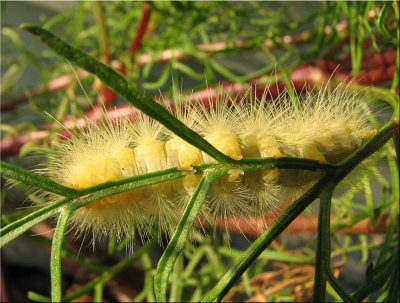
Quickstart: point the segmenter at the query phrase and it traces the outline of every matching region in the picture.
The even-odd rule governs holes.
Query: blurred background
[[[188,1],[168,2],[24,1],[1,1],[1,160],[32,169],[46,164],[46,157],[65,128],[74,128],[82,116],[97,121],[103,108],[114,118],[135,114],[125,101],[96,78],[61,58],[29,34],[18,28],[23,23],[34,23],[42,26],[69,43],[117,69],[133,84],[166,105],[179,91],[185,100],[199,101],[216,98],[219,88],[238,96],[247,92],[259,96],[268,88],[273,98],[283,91],[289,94],[301,93],[305,88],[319,88],[329,82],[332,88],[345,81],[348,88],[359,90],[371,99],[370,120],[378,129],[392,114],[387,95],[399,93],[399,9],[396,2],[192,2]],[[398,217],[398,177],[392,144],[386,146],[370,161],[368,168],[358,174],[348,187],[344,186],[335,196],[336,207],[332,216],[333,250],[332,264],[335,274],[349,290],[355,291],[363,280],[368,263],[380,264],[392,253],[397,240],[396,213]],[[154,271],[164,247],[156,245],[138,259],[127,263],[107,279],[95,284],[95,288],[84,288],[94,279],[130,257],[124,246],[111,241],[98,243],[95,253],[87,241],[70,237],[64,251],[64,290],[75,301],[154,301],[152,282]],[[312,294],[314,249],[316,236],[316,214],[311,212],[296,220],[289,228],[252,266],[226,297],[226,301],[309,301]],[[174,281],[170,295],[172,301],[199,300],[209,290],[256,236],[259,232],[235,233],[234,226],[227,226],[232,232],[230,241],[223,233],[196,233],[194,243],[189,243],[173,274]],[[55,220],[40,224],[2,249],[1,301],[46,301],[50,290],[49,257],[51,239]],[[1,179],[2,226],[32,211],[30,190],[20,184],[10,188]],[[338,300],[337,294],[328,287],[329,299]],[[381,290],[366,299],[380,299]],[[265,214],[271,223],[275,215]],[[142,245],[138,238],[135,249]]]

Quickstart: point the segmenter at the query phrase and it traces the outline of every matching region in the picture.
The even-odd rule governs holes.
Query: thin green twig
[[[201,179],[187,206],[176,230],[158,263],[157,270],[154,279],[154,289],[157,302],[166,302],[166,295],[169,278],[175,262],[181,253],[188,238],[191,230],[205,200],[212,183],[217,178],[217,174],[204,174]]]
[[[54,193],[66,197],[72,197],[77,196],[78,190],[74,189],[64,186],[52,180],[35,173],[31,171],[27,170],[6,162],[1,161],[1,165],[0,167],[1,171],[0,173],[6,178],[12,179],[32,186],[37,187],[48,192]]]
[[[336,185],[332,183],[327,183],[321,193],[320,198],[320,203],[318,221],[317,242],[315,266],[314,286],[313,299],[314,302],[325,302],[326,290],[326,270],[330,263],[330,218],[331,202],[333,191]]]
[[[62,275],[61,256],[62,246],[64,241],[67,228],[68,220],[74,209],[70,207],[64,207],[61,212],[59,217],[53,238],[52,242],[51,257],[50,261],[51,277],[51,296],[52,302],[60,302],[62,297]]]

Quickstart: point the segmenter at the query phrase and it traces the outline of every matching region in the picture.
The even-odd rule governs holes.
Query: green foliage
[[[66,256],[76,259],[76,255],[63,247],[69,217],[74,210],[88,203],[118,193],[180,178],[184,174],[176,168],[109,182],[80,190],[69,188],[10,163],[1,162],[1,176],[61,196],[59,201],[28,213],[24,212],[2,217],[1,248],[34,226],[54,216],[58,217],[57,227],[51,243],[51,301],[70,301],[94,289],[94,298],[101,300],[104,284],[121,271],[139,260],[145,269],[144,288],[135,301],[221,301],[228,292],[235,289],[235,284],[241,277],[248,296],[253,293],[248,277],[259,273],[270,260],[311,263],[315,261],[314,301],[323,301],[332,286],[333,294],[345,301],[368,300],[377,293],[381,301],[398,301],[399,253],[398,249],[399,179],[395,150],[398,158],[398,96],[392,92],[398,88],[399,56],[391,89],[371,87],[364,88],[374,99],[388,102],[394,113],[377,134],[341,163],[337,165],[328,165],[305,159],[282,158],[248,159],[233,161],[222,154],[200,136],[171,115],[164,107],[153,101],[144,90],[170,86],[168,80],[171,74],[192,78],[197,89],[217,82],[221,78],[241,83],[258,76],[271,80],[266,74],[274,68],[275,62],[243,74],[227,67],[219,60],[245,52],[258,50],[270,58],[279,57],[276,64],[286,79],[296,65],[322,57],[343,42],[344,36],[349,38],[352,73],[357,74],[362,68],[363,44],[368,38],[376,49],[390,44],[398,49],[400,28],[391,21],[399,21],[398,5],[388,2],[381,5],[374,2],[327,2],[305,16],[295,20],[287,15],[285,4],[268,3],[277,6],[272,10],[266,10],[263,3],[207,2],[155,2],[149,4],[153,14],[154,38],[145,40],[135,57],[148,52],[152,59],[142,65],[127,52],[127,38],[120,32],[135,32],[142,8],[142,3],[120,2],[98,3],[80,2],[75,10],[62,13],[44,22],[42,27],[24,24],[24,29],[34,34],[69,63],[61,62],[54,53],[47,50],[36,52],[22,42],[18,28],[2,27],[4,49],[16,48],[21,52],[18,58],[5,53],[2,65],[7,66],[2,81],[2,95],[10,95],[30,62],[35,66],[43,83],[70,71],[70,62],[91,73],[129,102],[164,125],[179,136],[215,158],[218,162],[194,167],[202,178],[163,254],[155,267],[148,254],[155,245],[154,241],[135,251],[133,255],[111,267],[95,264],[81,257],[76,261],[99,272],[98,276],[74,292],[63,295],[61,281],[61,257]],[[250,244],[246,250],[226,252],[226,246],[213,243],[210,236],[196,235],[197,248],[187,240],[212,183],[233,169],[248,170],[261,170],[273,167],[325,171],[324,177],[280,214],[266,231]],[[40,113],[44,107],[60,120],[68,114],[75,118],[81,116],[87,103],[77,88],[77,82],[73,79],[64,91],[30,97],[31,107],[39,115],[33,123],[15,126],[7,120],[3,128],[9,137],[28,130],[37,129],[41,122],[50,121],[49,117]],[[319,210],[316,255],[311,241],[298,255],[275,249],[271,243],[318,197],[320,206]],[[345,259],[350,251],[363,251],[365,263],[371,250],[379,251],[378,259],[367,267],[364,283],[352,294],[343,287],[331,270],[331,259],[340,257]],[[389,213],[389,218],[384,243],[377,245],[360,237],[360,244],[348,241],[342,246],[337,244],[336,231],[345,225],[352,226],[366,217],[372,222],[382,213]],[[367,168],[375,174],[361,173],[360,178],[365,186],[360,189],[354,186],[344,190],[339,197],[331,196],[337,185],[363,161],[373,155]],[[177,52],[180,56],[193,58],[198,66],[194,67],[174,56],[167,60],[158,73],[152,72],[158,55],[167,48]],[[96,59],[103,57],[107,53],[125,64],[127,72],[125,77],[110,66]],[[284,42],[283,36],[296,33],[299,28],[305,30],[298,35],[302,49]],[[379,181],[383,193],[380,201],[375,201],[369,185],[372,180]],[[342,199],[344,206],[338,213],[335,222],[330,223],[331,203]],[[225,48],[214,50],[197,48],[196,44],[225,41]],[[392,179],[387,181],[375,166],[379,160],[386,162]],[[367,206],[356,203],[356,194],[360,192],[366,196]],[[88,87],[95,84],[93,75],[86,77],[81,85]],[[31,300],[44,301],[50,299],[39,294],[29,293]],[[350,27],[344,32],[338,31],[337,26],[344,19]],[[276,299],[295,300],[283,291]],[[378,7],[380,13],[372,17],[367,14]],[[98,90],[88,91],[89,98],[93,99]],[[273,51],[266,48],[265,43],[269,38]],[[35,146],[28,146],[22,153],[33,151]],[[324,29],[329,25],[332,31],[328,36]],[[386,144],[393,136],[395,144]],[[110,244],[110,252],[119,250]],[[96,4],[98,15],[92,14]],[[378,36],[382,36],[383,42],[376,41]],[[246,43],[237,43],[238,37]],[[183,258],[190,259],[186,265]]]

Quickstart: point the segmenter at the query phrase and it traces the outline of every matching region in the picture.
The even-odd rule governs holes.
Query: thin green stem
[[[94,288],[93,302],[103,302],[103,291],[104,287],[103,283],[98,283]]]
[[[206,198],[209,190],[213,182],[218,176],[215,174],[204,174],[201,179],[197,187],[185,209],[184,213],[175,232],[172,237],[167,247],[159,261],[154,279],[154,288],[157,302],[166,302],[166,295],[170,275],[176,260],[180,255],[189,236],[190,232]]]
[[[378,18],[378,27],[380,31],[386,38],[391,39],[391,36],[387,30],[385,24],[385,18],[387,11],[389,7],[392,3],[390,2],[386,2],[388,3],[384,3],[382,7],[381,12]]]
[[[62,199],[62,200],[46,206],[20,219],[9,224],[0,230],[1,237],[0,246],[1,248],[28,230],[34,226],[55,215],[61,210],[59,208],[73,200],[71,199]]]
[[[326,271],[326,278],[330,284],[344,302],[357,302],[357,300],[350,295],[342,286],[337,280],[331,271],[330,268],[327,268]]]
[[[65,238],[65,234],[67,229],[68,220],[74,209],[70,207],[64,207],[61,212],[58,220],[54,235],[52,242],[51,257],[50,263],[51,275],[51,296],[52,302],[60,302],[62,297],[62,277],[61,268],[62,270],[61,261],[61,256],[62,246]]]
[[[303,255],[291,254],[284,251],[277,251],[265,249],[259,257],[269,260],[279,261],[287,263],[312,263],[315,259],[313,255]],[[242,255],[242,251],[231,248],[226,247],[222,247],[218,248],[218,252],[222,255],[229,257],[234,257],[238,258]]]
[[[51,302],[51,299],[49,297],[41,295],[31,291],[28,291],[27,295],[28,299],[29,299],[35,302]]]
[[[400,131],[399,127],[397,127],[394,132],[393,137],[393,141],[395,149],[396,154],[396,158],[397,164],[398,166],[400,162]],[[398,122],[397,123],[398,125]]]
[[[368,295],[381,288],[386,282],[390,276],[391,270],[397,266],[397,260],[392,257],[377,265],[373,270],[373,274],[371,274],[372,278],[368,278],[368,273],[367,278],[362,284],[352,295],[357,301],[363,301]]]
[[[390,302],[395,302],[399,300],[400,291],[399,293],[400,272],[398,264],[396,264],[397,266],[392,267],[391,275],[389,279],[388,288],[388,292],[387,301]],[[399,259],[399,245],[397,247],[394,255],[394,259],[397,260]],[[397,242],[397,246],[400,241],[398,238]]]
[[[67,197],[72,197],[77,196],[78,190],[74,189],[64,186],[52,180],[35,173],[31,171],[27,170],[6,162],[1,161],[0,164],[1,174],[6,178],[7,178],[22,182],[22,183],[36,187],[46,191]]]
[[[315,270],[314,283],[313,302],[325,302],[326,290],[326,270],[330,263],[330,214],[332,194],[335,187],[335,185],[331,183],[327,183],[321,193],[320,200],[320,204],[318,220],[317,245],[316,251]]]

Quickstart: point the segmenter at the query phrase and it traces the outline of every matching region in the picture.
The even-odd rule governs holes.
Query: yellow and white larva
[[[80,234],[93,230],[94,236],[111,236],[118,239],[136,234],[147,235],[154,223],[161,232],[170,232],[178,221],[184,207],[197,185],[201,176],[192,170],[193,165],[216,161],[169,131],[156,121],[144,115],[140,115],[133,121],[120,120],[115,123],[108,121],[101,126],[91,125],[79,135],[60,143],[48,169],[50,177],[71,188],[83,188],[97,184],[130,176],[176,167],[189,172],[182,179],[122,193],[95,201],[75,211],[72,218],[72,224]],[[250,103],[244,97],[239,103],[229,102],[225,96],[213,107],[207,109],[203,106],[190,106],[176,112],[177,117],[194,129],[219,150],[231,158],[238,160],[244,157],[302,157],[328,163],[337,163],[356,149],[375,132],[368,124],[356,94],[341,93],[337,90],[333,92],[308,93],[295,102],[282,96],[274,100],[256,100]],[[217,220],[239,215],[261,215],[267,211],[274,211],[282,200],[315,182],[320,176],[321,172],[271,169],[251,172],[234,171],[214,183],[211,189],[202,214],[212,225]]]

